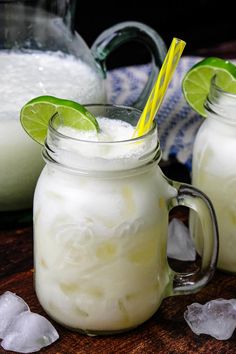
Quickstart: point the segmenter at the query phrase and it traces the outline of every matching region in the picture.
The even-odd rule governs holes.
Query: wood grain
[[[208,336],[204,335],[198,336],[192,333],[183,318],[183,314],[189,304],[196,302],[204,303],[214,298],[223,298],[227,299],[236,297],[236,277],[228,274],[217,272],[209,285],[195,295],[172,297],[164,300],[161,306],[157,312],[151,319],[141,326],[127,333],[121,334],[115,336],[93,337],[89,337],[63,328],[55,322],[54,324],[60,335],[60,339],[55,343],[47,348],[42,349],[39,353],[60,354],[91,354],[95,353],[108,354],[147,354],[155,353],[182,354],[205,353],[224,354],[236,354],[236,334],[233,335],[230,340],[224,341],[218,341]],[[24,228],[0,231],[0,273],[1,277],[0,284],[0,294],[7,290],[17,293],[20,296],[28,303],[32,311],[39,313],[47,317],[37,300],[34,290],[33,283],[32,242],[32,226]],[[1,347],[0,348],[0,353],[7,353]]]

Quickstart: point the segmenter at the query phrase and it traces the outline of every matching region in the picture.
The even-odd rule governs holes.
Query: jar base
[[[60,325],[66,328],[71,331],[76,332],[80,334],[85,335],[92,337],[101,336],[108,336],[125,333],[130,331],[138,327],[139,325],[125,329],[115,330],[106,330],[102,331],[96,330],[87,330],[71,328],[71,327],[61,324]],[[57,322],[59,323],[58,320]]]
[[[63,323],[50,314],[49,312],[44,309],[44,310],[50,318],[61,326],[73,332],[76,332],[80,334],[85,335],[92,337],[99,336],[109,336],[124,333],[128,332],[135,329],[136,328],[141,325],[143,324],[141,323],[136,325],[128,328],[115,330],[97,330],[83,329],[71,327]]]

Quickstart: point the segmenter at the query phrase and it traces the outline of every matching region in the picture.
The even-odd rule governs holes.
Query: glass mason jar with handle
[[[169,180],[162,173],[158,165],[161,155],[155,123],[150,132],[140,138],[106,142],[80,140],[69,134],[70,130],[63,122],[63,117],[56,115],[51,119],[43,154],[46,164],[37,184],[34,200],[34,242],[35,284],[37,296],[45,311],[54,319],[66,327],[89,334],[101,334],[125,331],[140,325],[154,314],[165,297],[180,294],[186,294],[197,291],[207,284],[213,275],[217,259],[218,241],[217,228],[214,212],[207,197],[194,187]],[[175,273],[169,266],[167,260],[167,240],[168,214],[171,209],[179,205],[186,206],[196,211],[203,225],[204,235],[204,243],[201,268],[195,272]],[[110,120],[119,119],[135,126],[140,116],[140,111],[133,108],[104,105],[90,105],[86,107],[96,116],[106,117]]]
[[[209,95],[205,104],[205,108],[207,112],[207,116],[200,128],[195,139],[193,153],[193,162],[192,181],[193,185],[201,189],[210,197],[215,209],[217,217],[219,229],[219,250],[218,267],[223,270],[230,272],[236,273],[236,259],[235,255],[236,243],[236,234],[235,230],[236,224],[236,206],[235,202],[236,180],[236,157],[235,153],[236,145],[236,95],[224,91],[217,86],[217,77],[213,77]],[[202,232],[200,224],[197,218],[191,215],[191,226],[193,235],[196,240],[198,249],[201,250],[202,244]]]
[[[31,207],[35,184],[43,165],[39,147],[34,145],[22,129],[19,120],[19,111],[23,104],[32,98],[41,95],[50,95],[67,98],[82,103],[106,103],[106,97],[105,83],[106,73],[105,62],[110,53],[120,45],[131,40],[141,41],[150,51],[152,58],[152,70],[148,81],[139,99],[134,104],[139,107],[143,105],[152,86],[166,53],[165,45],[159,35],[149,27],[143,24],[135,22],[129,22],[121,23],[111,28],[100,35],[90,50],[78,33],[74,29],[76,0],[54,0],[46,1],[34,0],[24,1],[0,0],[0,75],[1,79],[0,94],[1,99],[0,118],[0,211],[4,211],[24,209]]]

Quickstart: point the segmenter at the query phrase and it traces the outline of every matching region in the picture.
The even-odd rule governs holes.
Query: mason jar
[[[230,272],[236,273],[236,257],[235,253],[236,245],[236,145],[236,95],[224,91],[217,85],[215,76],[212,81],[209,95],[205,104],[207,115],[197,134],[194,145],[193,154],[193,160],[192,181],[193,185],[199,188],[209,196],[214,206],[216,213],[219,229],[219,248],[218,267],[223,270]],[[202,232],[200,224],[196,217],[192,217],[192,223],[193,233],[200,250],[202,243]]]
[[[161,154],[156,124],[152,127],[151,131],[142,137],[120,141],[92,141],[80,140],[63,133],[63,129],[66,125],[62,116],[55,115],[50,122],[43,153],[46,164],[37,184],[34,200],[34,239],[35,285],[38,298],[45,311],[55,320],[68,328],[92,335],[115,333],[133,328],[147,320],[155,313],[163,299],[167,296],[194,292],[206,285],[213,274],[217,258],[218,239],[214,212],[208,199],[198,190],[191,186],[172,181],[164,176],[158,164],[160,160]],[[176,273],[169,267],[167,257],[168,212],[177,205],[183,205],[194,209],[199,215],[203,224],[204,234],[204,249],[202,257],[202,266],[194,272]],[[88,105],[87,107],[94,115],[126,121],[136,126],[141,112],[133,108],[104,105]]]

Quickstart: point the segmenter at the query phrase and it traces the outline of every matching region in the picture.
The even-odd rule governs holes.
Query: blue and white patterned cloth
[[[185,74],[194,64],[203,58],[198,57],[182,57],[168,89],[158,115],[159,135],[162,151],[162,156],[165,161],[171,156],[175,156],[179,161],[187,166],[191,169],[192,152],[193,142],[197,131],[203,119],[195,112],[194,112],[186,102],[182,93],[181,84]],[[107,83],[108,101],[112,103],[127,105],[132,105],[139,95],[147,80],[150,70],[150,65],[144,65],[115,69],[108,73]]]

